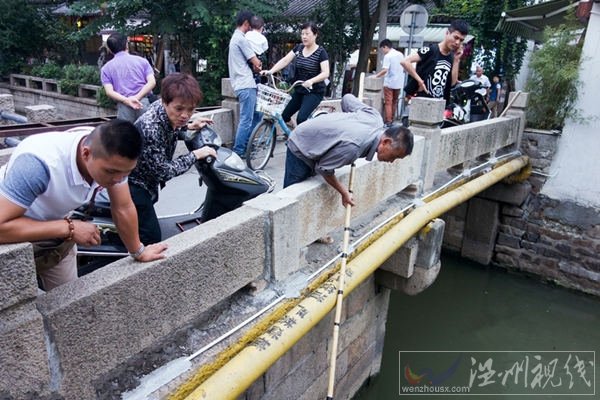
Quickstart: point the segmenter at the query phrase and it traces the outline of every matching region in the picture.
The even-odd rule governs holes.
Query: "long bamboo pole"
[[[337,292],[336,304],[332,337],[332,344],[329,365],[329,376],[328,383],[327,400],[332,400],[334,395],[336,368],[336,362],[338,350],[339,333],[343,303],[343,299],[348,252],[350,228],[351,212],[351,205],[347,203],[346,210],[343,240],[343,244]],[[363,71],[360,75],[358,99],[362,101],[364,94],[364,79],[365,75]],[[348,190],[352,195],[355,169],[355,164],[352,162],[349,178]]]

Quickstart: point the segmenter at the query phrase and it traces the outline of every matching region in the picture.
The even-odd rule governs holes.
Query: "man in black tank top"
[[[417,53],[407,56],[401,63],[405,70],[410,75],[404,93],[409,96],[414,96],[438,98],[449,100],[451,87],[457,83],[460,58],[462,54],[462,44],[468,32],[468,24],[462,20],[456,20],[451,23],[443,41],[431,47],[422,47]],[[416,62],[416,69],[412,64]]]

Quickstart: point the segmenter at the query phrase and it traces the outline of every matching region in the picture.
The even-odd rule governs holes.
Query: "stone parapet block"
[[[0,277],[0,310],[4,310],[22,302],[35,298],[37,295],[37,282],[32,247],[30,243],[18,243],[16,244],[0,245]]]
[[[409,113],[409,119],[411,124],[438,125],[443,119],[443,114],[445,107],[445,101],[442,99],[438,99],[418,97],[412,98]]]
[[[520,118],[508,117],[476,122],[464,125],[442,129],[437,153],[435,171],[441,171],[469,160],[473,160],[483,154],[492,153],[501,148],[520,142]]]
[[[78,96],[82,98],[91,98],[95,99],[96,97],[97,92],[100,90],[101,86],[88,84],[80,84],[78,88]]]
[[[424,227],[419,233],[417,237],[418,241],[418,251],[415,263],[415,267],[427,269],[434,267],[439,261],[443,242],[445,227],[445,223],[442,219],[436,218]]]
[[[422,137],[415,137],[414,147],[412,155],[401,160],[397,160],[393,163],[385,163],[376,161],[368,162],[363,159],[357,160],[354,181],[353,196],[356,204],[353,208],[352,213],[353,218],[358,217],[371,209],[385,199],[400,192],[408,186],[420,179],[421,166],[425,141]],[[329,233],[334,229],[339,229],[344,224],[345,210],[342,206],[339,193],[332,188],[319,176],[291,186],[276,193],[278,197],[297,200],[299,205],[297,221],[300,221],[299,244],[305,246],[313,242],[317,238]],[[347,185],[351,167],[347,166],[336,170],[336,176],[343,184]]]
[[[43,394],[48,394],[51,387],[51,375],[49,367],[49,357],[46,346],[43,319],[32,302],[24,305],[0,312],[0,397],[5,398],[23,399],[28,398],[40,398]],[[3,280],[8,279],[3,275]]]
[[[374,108],[381,114],[383,111],[383,97],[382,97],[380,92],[373,92],[365,91],[363,101],[365,104],[369,104],[370,106]]]
[[[263,275],[265,260],[265,213],[248,207],[243,207],[182,233],[166,241],[169,246],[166,259],[150,263],[138,263],[127,257],[77,280],[63,285],[39,297],[37,306],[47,322],[52,343],[60,357],[62,376],[61,393],[67,399],[95,398],[93,381],[134,355],[138,354],[160,339],[185,326],[214,305]]]
[[[364,90],[366,91],[377,92],[381,92],[383,89],[383,78],[378,78],[374,76],[376,75],[370,75],[372,76],[367,76],[364,81]]]
[[[231,98],[236,99],[237,97],[233,89],[230,78],[222,78],[221,81],[221,95],[225,98]]]
[[[13,95],[11,94],[0,94],[0,112],[2,111],[7,112],[14,113],[15,111]]]
[[[57,119],[57,115],[56,108],[50,105],[35,105],[31,106],[25,106],[26,116],[29,123],[52,121]]]
[[[278,281],[283,281],[299,269],[299,258],[296,251],[299,247],[299,224],[291,224],[290,221],[299,221],[298,213],[300,209],[296,200],[288,198],[281,198],[271,194],[266,194],[247,201],[244,205],[261,210],[268,215],[267,229],[269,233],[266,237],[270,238],[268,246],[268,266],[271,276],[267,277]]]
[[[230,111],[231,113],[231,132],[232,132],[231,136],[232,138],[231,142],[234,143],[236,131],[239,124],[240,109],[240,105],[237,99],[226,99],[221,102],[221,107]]]
[[[406,243],[379,267],[381,269],[406,278],[410,277],[413,273],[419,247],[416,238],[412,238]]]

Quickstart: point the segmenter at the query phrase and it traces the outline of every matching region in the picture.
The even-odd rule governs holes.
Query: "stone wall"
[[[445,248],[481,263],[522,271],[563,286],[600,296],[600,262],[597,255],[600,250],[600,210],[571,201],[553,199],[540,192],[548,176],[550,165],[555,152],[558,136],[554,134],[534,131],[525,131],[521,144],[522,151],[530,157],[533,173],[527,180],[518,186],[499,184],[443,216],[447,224],[444,242]]]
[[[382,288],[375,283],[375,278],[371,276],[349,295],[344,301],[340,338],[336,368],[335,398],[344,399],[351,398],[360,388],[366,379],[379,373],[384,341],[390,290]],[[302,400],[312,400],[324,397],[328,382],[328,371],[334,316],[333,310],[301,339],[241,396],[238,400],[278,400],[292,398]]]

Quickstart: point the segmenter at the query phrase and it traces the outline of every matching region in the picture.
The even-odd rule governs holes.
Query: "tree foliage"
[[[109,0],[81,0],[78,4],[78,10],[90,12],[101,8],[103,15],[85,28],[79,35],[95,35],[101,28],[110,26],[125,33],[144,33],[156,35],[161,41],[158,51],[160,57],[164,49],[170,48],[173,57],[179,60],[181,71],[197,75],[205,95],[204,103],[214,105],[220,98],[222,78],[227,76],[227,53],[229,40],[235,28],[235,16],[240,9],[248,9],[266,19],[282,12],[284,4],[284,0],[244,0],[240,1],[228,0]],[[207,60],[207,69],[203,72],[197,74],[195,66],[198,59]],[[145,21],[143,25],[133,26],[126,22],[134,18]]]
[[[581,85],[578,79],[582,40],[578,44],[576,31],[573,26],[564,24],[556,28],[547,28],[544,32],[546,39],[541,49],[533,53],[530,63],[531,75],[528,81],[526,89],[530,94],[530,101],[528,106],[527,121],[530,126],[542,129],[562,129],[566,117],[577,118],[579,114],[575,107],[578,89]]]
[[[469,33],[475,37],[474,57],[480,61],[485,72],[490,75],[497,74],[502,75],[510,79],[517,75],[521,67],[526,48],[526,43],[509,34],[494,31],[502,12],[508,10],[518,8],[526,5],[526,0],[448,0],[433,12],[443,14],[453,18],[460,18],[466,20],[470,26]]]
[[[34,55],[38,55],[42,54],[47,42],[46,39],[48,22],[46,13],[33,7],[28,3],[22,0],[0,0],[0,9],[2,13],[0,20],[0,76],[13,72],[19,71],[20,67],[27,63],[27,59]]]
[[[340,83],[343,78],[345,63],[352,51],[356,49],[359,35],[359,28],[355,22],[355,15],[354,8],[355,0],[326,0],[321,7],[316,10],[311,19],[317,21],[321,24],[320,34],[323,46],[328,50],[330,69],[332,76],[333,89],[332,91],[335,95],[336,88]]]

